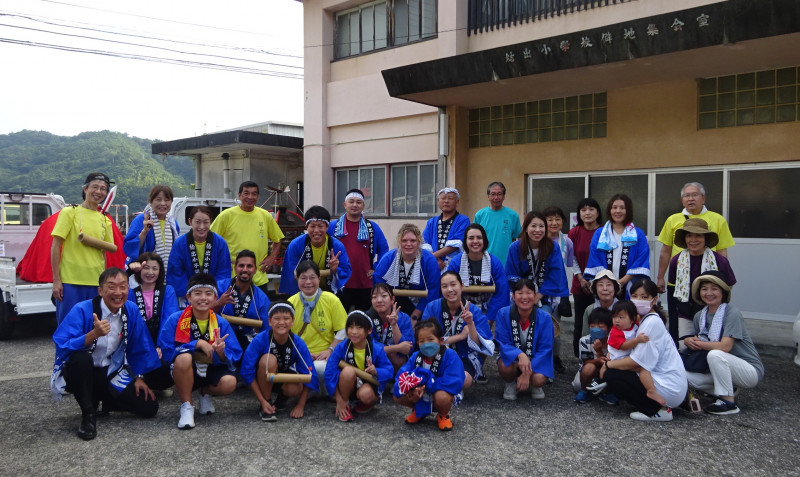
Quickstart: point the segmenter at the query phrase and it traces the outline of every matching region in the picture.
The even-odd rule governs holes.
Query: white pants
[[[744,360],[733,355],[720,350],[710,350],[707,357],[710,373],[703,373],[687,372],[689,386],[716,396],[734,396],[734,387],[752,388],[758,384],[758,374],[756,368]]]

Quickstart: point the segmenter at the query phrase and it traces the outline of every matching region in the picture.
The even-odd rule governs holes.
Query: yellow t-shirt
[[[165,231],[166,221],[164,220],[159,219],[158,222],[159,222],[161,241],[161,245],[164,246],[165,244]]]
[[[720,214],[706,210],[705,213],[698,215],[690,215],[689,218],[700,218],[707,222],[709,230],[718,234],[719,238],[719,242],[712,250],[726,249],[732,247],[735,243],[726,220]],[[674,245],[675,232],[682,227],[687,218],[681,213],[677,213],[668,217],[658,237],[658,241],[667,246],[672,246],[671,258],[681,252],[683,249]]]
[[[323,291],[311,315],[311,320],[302,335],[298,334],[303,327],[303,311],[302,296],[299,292],[288,299],[289,303],[295,308],[295,319],[291,331],[300,336],[307,345],[310,353],[318,353],[328,348],[333,340],[335,333],[345,328],[347,315],[338,297],[330,292]]]
[[[206,242],[205,241],[203,242],[195,242],[196,251],[197,251],[198,262],[202,270],[203,263],[203,260],[205,253]]]
[[[208,329],[209,324],[209,320],[203,320],[205,321],[197,320],[196,321],[198,326],[199,332],[200,330],[201,335],[205,335]]]
[[[356,366],[360,369],[364,370],[366,367],[365,358],[366,360],[366,349],[358,349],[353,346],[354,359]]]
[[[61,253],[61,259],[59,269],[61,281],[68,284],[79,285],[97,286],[99,276],[106,268],[105,254],[102,250],[86,245],[78,241],[78,236],[82,231],[85,235],[113,243],[113,233],[110,219],[96,211],[89,210],[83,207],[67,207],[61,210],[50,236],[63,238],[64,242]]]
[[[225,210],[217,216],[211,226],[211,230],[224,238],[228,245],[231,256],[231,263],[234,263],[236,256],[241,250],[248,249],[254,252],[258,263],[264,260],[270,251],[270,242],[278,242],[283,239],[284,235],[270,213],[256,206],[253,211],[247,212],[237,206]],[[268,279],[265,273],[258,270],[253,277],[253,283],[257,286],[267,283]],[[230,276],[234,276],[234,270]]]
[[[326,242],[322,246],[318,247],[311,245],[312,251],[312,261],[317,264],[320,270],[324,270],[328,267],[325,266],[326,256],[326,248],[328,239],[326,237]],[[320,280],[320,287],[323,288],[327,287],[328,281],[330,279],[321,277]]]

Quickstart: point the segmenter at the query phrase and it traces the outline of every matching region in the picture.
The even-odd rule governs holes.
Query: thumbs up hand
[[[106,320],[99,320],[96,314],[93,314],[93,329],[98,337],[107,335],[110,331],[110,323]]]

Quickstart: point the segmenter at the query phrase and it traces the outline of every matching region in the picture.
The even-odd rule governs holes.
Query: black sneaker
[[[602,392],[606,387],[607,383],[603,381],[598,381],[597,379],[593,379],[586,387],[586,389],[596,395]]]
[[[475,382],[478,384],[487,384],[488,382],[488,378],[484,375],[482,375],[475,378]]]
[[[263,423],[264,422],[272,422],[277,421],[277,418],[275,414],[270,414],[266,413],[262,410],[259,407],[259,415]]]
[[[707,407],[703,410],[707,413],[715,415],[730,415],[739,413],[740,409],[734,403],[720,399],[719,399],[713,404]]]

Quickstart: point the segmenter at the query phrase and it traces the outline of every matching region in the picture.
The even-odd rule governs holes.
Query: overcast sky
[[[44,130],[60,135],[74,135],[84,131],[113,130],[144,138],[170,140],[266,121],[303,123],[302,3],[292,0],[135,0],[2,0],[0,10],[0,135],[23,130]],[[173,65],[162,61],[190,62],[218,65],[222,70]],[[159,58],[158,62],[108,56],[119,55]],[[260,74],[228,71],[232,67],[250,70]],[[64,50],[93,50],[97,55]]]

